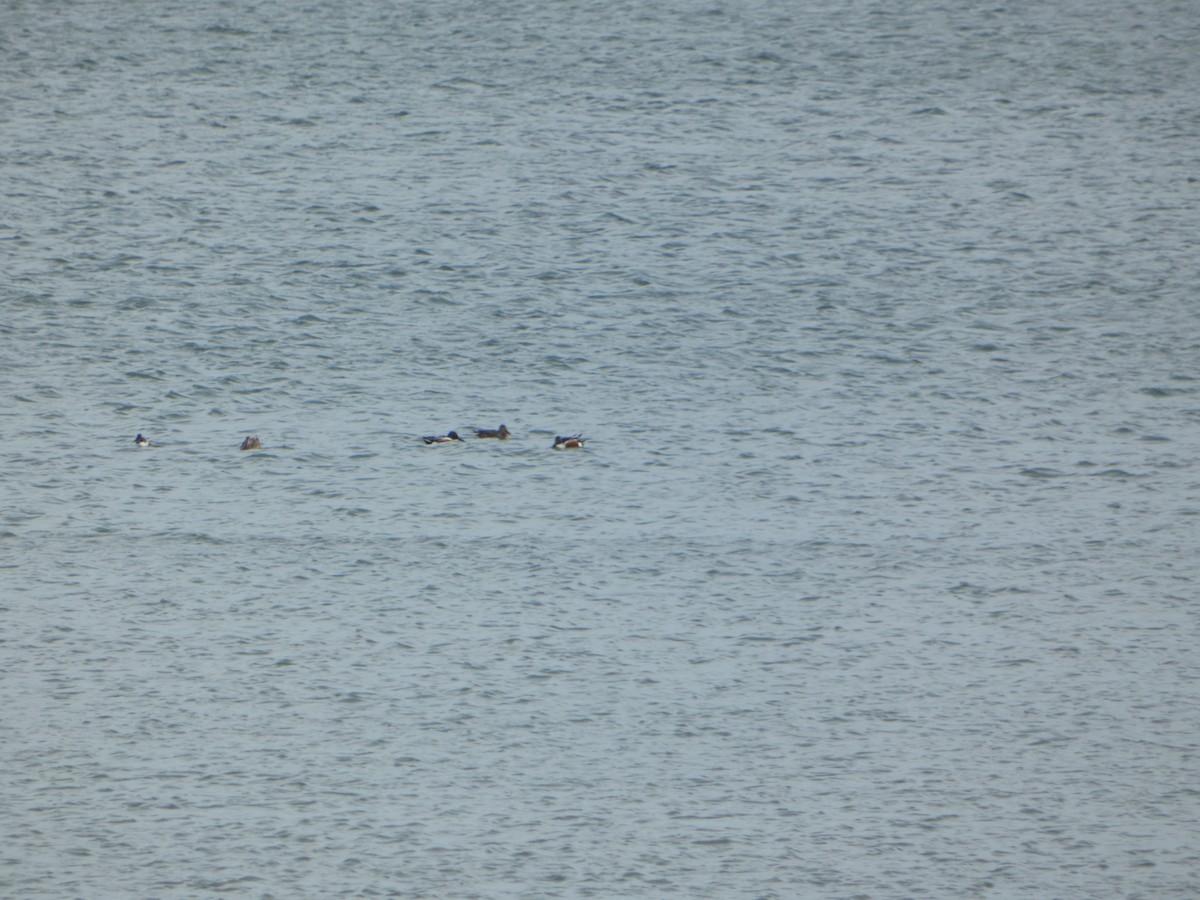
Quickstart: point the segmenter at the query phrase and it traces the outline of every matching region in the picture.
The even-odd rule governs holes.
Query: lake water
[[[599,898],[1194,897],[1200,894],[1200,681],[1197,677],[1200,495],[1200,20],[1192,3],[764,2],[477,2],[12,2],[0,10],[0,890],[4,898]],[[505,423],[514,437],[426,447],[420,437]],[[583,432],[584,451],[554,452],[554,436]]]

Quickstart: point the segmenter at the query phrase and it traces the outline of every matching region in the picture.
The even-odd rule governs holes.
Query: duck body
[[[242,443],[240,447],[241,451],[255,450],[262,449],[262,445],[259,437],[255,435],[256,436],[247,436]]]
[[[572,436],[556,436],[554,442],[553,449],[559,450],[564,449],[583,449],[586,439],[580,434]]]
[[[510,437],[510,433],[505,424],[501,424],[498,429],[492,430],[486,429],[476,430],[476,437],[480,439],[491,438],[505,440]]]
[[[145,448],[156,446],[151,441],[140,433],[138,433],[134,440],[135,445]]]
[[[451,431],[443,436],[425,436],[422,439],[426,445],[431,445],[448,443],[456,441],[462,441],[463,439],[457,435],[456,431]]]

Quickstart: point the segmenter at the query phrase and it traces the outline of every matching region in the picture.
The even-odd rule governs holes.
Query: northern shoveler
[[[476,437],[482,439],[486,438],[507,439],[510,437],[510,433],[505,424],[501,424],[497,430],[489,430],[485,429],[476,431]]]
[[[140,447],[150,447],[155,446],[152,442],[140,433],[138,433],[133,442]]]
[[[429,445],[447,443],[457,441],[463,441],[454,430],[443,436],[426,436],[422,438],[425,444]]]
[[[262,449],[262,445],[259,436],[247,436],[241,444],[240,449],[244,451]]]
[[[553,449],[583,449],[586,439],[580,434],[573,436],[555,436]]]

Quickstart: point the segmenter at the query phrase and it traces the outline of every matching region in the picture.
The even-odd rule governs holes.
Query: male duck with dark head
[[[488,438],[504,440],[510,438],[510,433],[505,424],[501,424],[498,429],[492,430],[488,429],[476,430],[476,437],[482,439]]]
[[[244,451],[263,449],[259,436],[247,436],[241,444],[240,449]]]
[[[583,449],[586,439],[580,434],[573,436],[556,436],[554,442],[553,449],[559,450],[564,449]]]
[[[135,436],[134,442],[137,446],[145,448],[155,446],[151,441],[140,433]]]
[[[451,431],[443,436],[425,436],[422,439],[426,445],[431,445],[448,443],[456,441],[462,441],[463,439],[459,437],[455,431]]]

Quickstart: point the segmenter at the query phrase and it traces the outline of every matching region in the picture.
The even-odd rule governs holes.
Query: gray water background
[[[1194,2],[667,2],[39,3],[10,0],[0,8],[0,890],[3,898],[360,897],[1193,897],[1200,893],[1197,661],[1200,214],[1200,12]],[[514,439],[425,448],[419,435],[503,424]],[[583,431],[585,452],[552,452],[553,436]],[[252,432],[267,449],[238,452]]]

